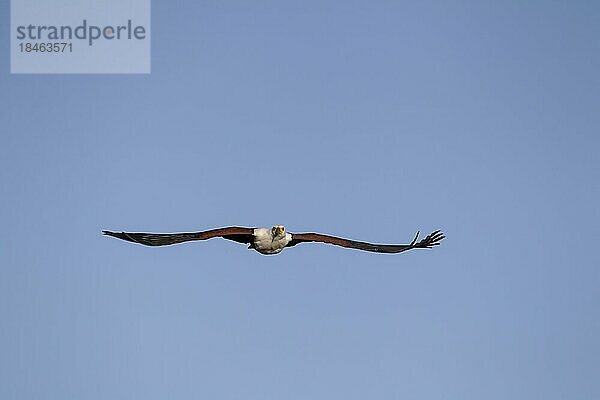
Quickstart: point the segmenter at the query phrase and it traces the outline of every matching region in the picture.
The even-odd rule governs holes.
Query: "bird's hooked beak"
[[[281,235],[284,234],[285,230],[286,229],[282,226],[274,226],[273,229],[273,236],[276,237]]]

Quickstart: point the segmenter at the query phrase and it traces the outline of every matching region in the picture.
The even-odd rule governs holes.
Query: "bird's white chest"
[[[253,248],[259,252],[263,254],[276,254],[282,251],[285,246],[291,241],[291,234],[287,233],[284,235],[273,237],[271,229],[265,228],[256,228],[253,233],[254,239]]]

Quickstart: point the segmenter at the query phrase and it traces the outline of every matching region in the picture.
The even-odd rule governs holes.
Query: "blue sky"
[[[598,2],[340,2],[204,2],[180,4],[153,1],[151,75],[9,75],[9,59],[0,62],[1,180],[0,217],[0,399],[129,399],[133,398],[306,399],[418,398],[423,399],[594,399],[600,396],[599,256],[595,249],[598,240],[600,59]],[[437,249],[388,256],[307,243],[268,258],[231,242],[217,240],[163,248],[147,248],[100,236],[100,229],[167,232],[198,230],[226,225],[267,226],[283,223],[289,231],[316,231],[376,242],[408,242],[416,230],[443,229],[448,239]],[[1,53],[9,53],[8,4],[4,0]]]

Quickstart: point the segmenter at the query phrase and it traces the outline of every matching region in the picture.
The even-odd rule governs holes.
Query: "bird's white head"
[[[276,237],[285,236],[285,230],[284,226],[278,225],[274,226],[273,226],[271,230],[273,237]]]

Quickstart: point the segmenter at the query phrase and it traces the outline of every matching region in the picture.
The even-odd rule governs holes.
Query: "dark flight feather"
[[[106,231],[101,231],[106,235],[115,237],[124,240],[148,246],[161,246],[181,243],[189,241],[204,240],[210,239],[216,237],[220,237],[238,242],[247,244],[253,242],[253,228],[237,227],[222,228],[199,232],[189,233],[177,233],[167,234],[145,233],[116,232]]]
[[[423,248],[430,248],[439,245],[444,236],[440,230],[437,230],[418,242],[417,241],[419,235],[418,231],[413,241],[409,244],[398,245],[376,244],[351,240],[323,234],[313,233],[308,233],[292,234],[292,241],[288,243],[287,248],[305,242],[318,242],[331,244],[343,247],[356,249],[373,252],[384,253],[398,253],[412,249]]]

